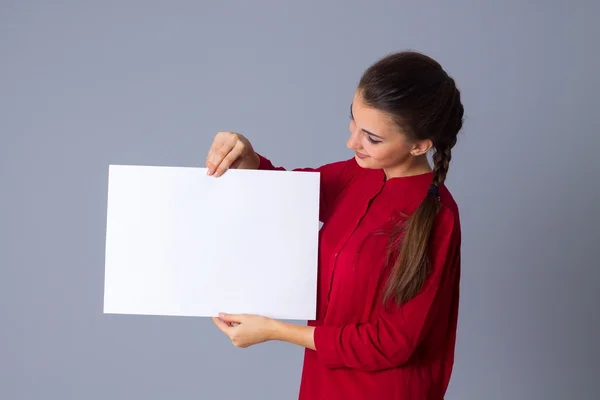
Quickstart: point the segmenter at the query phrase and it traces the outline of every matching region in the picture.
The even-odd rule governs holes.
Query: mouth
[[[358,152],[356,152],[356,156],[361,159],[365,159],[369,157],[368,156]]]

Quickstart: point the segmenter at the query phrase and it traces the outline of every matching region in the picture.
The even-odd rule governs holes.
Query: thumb
[[[243,319],[242,315],[219,313],[219,317],[224,321],[228,323],[241,323]]]

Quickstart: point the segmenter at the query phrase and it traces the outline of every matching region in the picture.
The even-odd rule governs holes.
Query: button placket
[[[331,258],[331,265],[330,269],[328,290],[323,312],[323,318],[326,316],[332,293],[335,271],[337,264],[337,260],[340,253],[349,240],[360,225],[362,221],[367,214],[374,200],[381,192],[384,186],[383,184],[377,188],[372,195],[365,196],[365,206],[363,211],[355,223],[353,229],[348,232],[336,249]]]

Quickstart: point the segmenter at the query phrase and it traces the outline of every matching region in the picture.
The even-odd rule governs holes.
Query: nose
[[[354,150],[358,150],[359,148],[359,143],[358,136],[356,131],[352,129],[352,123],[350,126],[350,136],[347,142],[347,147],[350,149]]]

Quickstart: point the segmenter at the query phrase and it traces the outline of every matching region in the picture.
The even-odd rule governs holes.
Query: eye
[[[374,139],[369,135],[367,135],[367,138],[371,143],[376,144],[381,143],[381,141],[380,140],[376,140]]]

